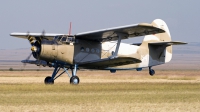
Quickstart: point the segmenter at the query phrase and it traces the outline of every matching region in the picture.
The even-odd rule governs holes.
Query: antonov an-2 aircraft
[[[25,63],[54,67],[54,72],[53,70],[52,76],[47,76],[44,81],[45,84],[53,84],[54,80],[66,72],[70,77],[70,83],[75,85],[79,84],[79,78],[77,75],[77,69],[91,69],[110,70],[111,73],[115,73],[117,69],[118,70],[128,70],[135,69],[139,71],[147,67],[149,68],[149,74],[153,76],[156,72],[151,68],[157,65],[164,64],[170,61],[172,57],[172,45],[186,44],[187,43],[176,41],[171,41],[171,38],[169,30],[165,22],[160,19],[155,19],[151,24],[147,23],[143,23],[123,26],[104,29],[86,32],[80,33],[74,35],[68,34],[60,34],[38,33],[12,33],[9,35],[16,37],[28,39],[32,47],[31,46],[32,56],[37,60],[29,60],[30,56],[25,60],[21,62]],[[131,38],[139,37],[144,36],[143,42],[141,43],[134,44],[121,43],[121,40]],[[57,75],[61,68],[64,70],[61,74]],[[68,69],[71,69],[72,75],[69,74]]]

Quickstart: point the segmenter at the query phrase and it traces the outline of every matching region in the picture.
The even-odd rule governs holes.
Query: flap
[[[87,62],[79,63],[78,63],[80,67],[83,67],[89,69],[102,69],[104,68],[117,66],[126,65],[130,64],[139,63],[142,61],[140,60],[135,58],[127,57],[117,57],[119,58],[109,59],[111,58],[101,59]]]

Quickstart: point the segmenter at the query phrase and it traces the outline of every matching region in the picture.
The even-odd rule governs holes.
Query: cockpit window
[[[63,35],[59,35],[61,36],[55,36],[54,39],[55,41],[60,42],[64,42],[69,43],[74,42],[74,38],[70,36],[70,37]]]
[[[63,37],[61,40],[61,41],[66,42],[66,37]]]

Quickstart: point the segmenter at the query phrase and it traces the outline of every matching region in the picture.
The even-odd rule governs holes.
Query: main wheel
[[[45,84],[54,84],[54,80],[53,79],[52,81],[50,76],[47,76],[44,81]]]
[[[150,68],[149,73],[152,77],[155,73],[156,72],[152,69],[151,70]]]
[[[70,84],[76,85],[79,84],[79,77],[77,76],[72,76],[70,79]]]

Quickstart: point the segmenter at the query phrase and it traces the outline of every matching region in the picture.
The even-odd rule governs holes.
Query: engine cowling
[[[44,40],[43,42],[42,40],[41,48],[39,56],[40,59],[43,60],[50,62],[52,62],[56,60],[59,61],[65,62],[69,64],[73,64],[74,49],[74,45],[66,44],[58,44],[57,42],[53,41]]]

